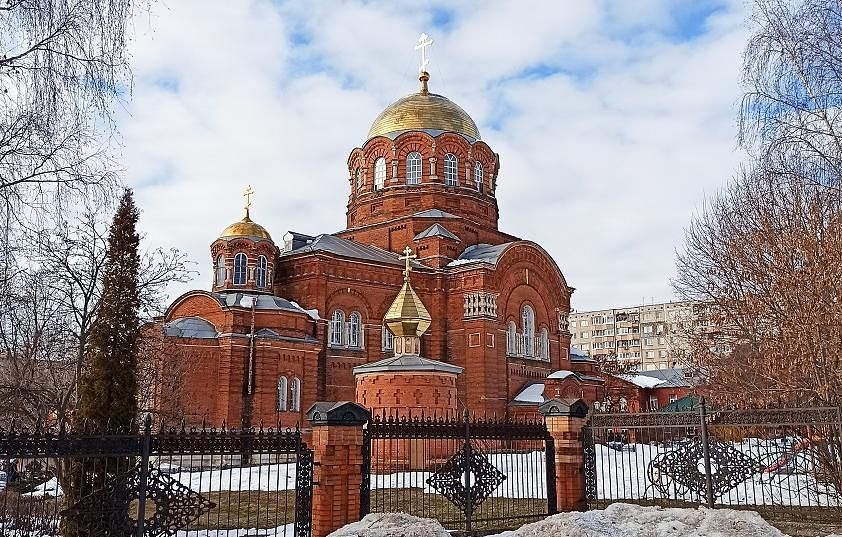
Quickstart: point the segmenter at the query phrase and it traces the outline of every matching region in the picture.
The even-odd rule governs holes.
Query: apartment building
[[[669,302],[657,304],[649,304],[625,308],[616,308],[592,311],[572,312],[569,317],[572,346],[585,352],[594,357],[615,357],[622,361],[635,361],[643,371],[678,367],[682,366],[682,351],[687,349],[686,338],[682,336],[688,328],[697,326],[706,315],[704,305],[692,302]]]

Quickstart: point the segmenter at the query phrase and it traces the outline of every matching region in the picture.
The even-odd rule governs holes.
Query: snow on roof
[[[559,370],[552,373],[547,376],[548,379],[564,379],[570,376],[575,374],[574,372],[567,370]]]
[[[482,243],[470,246],[460,254],[456,260],[450,262],[447,266],[457,266],[469,263],[481,262],[495,264],[504,250],[513,243],[510,242],[496,245]]]
[[[654,378],[653,377],[639,374],[633,375],[620,375],[621,378],[641,388],[653,388],[665,383],[666,381],[662,379]]]
[[[524,388],[514,397],[513,402],[528,403],[542,403],[545,401],[544,392],[544,383],[533,383]]]

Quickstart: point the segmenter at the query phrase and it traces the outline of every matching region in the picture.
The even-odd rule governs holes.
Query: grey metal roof
[[[500,256],[503,252],[513,242],[509,242],[497,245],[493,245],[482,243],[470,246],[460,254],[458,258],[448,264],[448,266],[456,266],[468,263],[480,262],[487,263],[496,264]]]
[[[313,241],[299,248],[280,253],[282,257],[287,255],[314,252],[326,252],[346,257],[388,264],[403,266],[405,262],[398,259],[400,255],[374,246],[364,244],[327,234],[320,234],[315,237]],[[413,260],[413,266],[420,267],[426,266]]]
[[[421,218],[459,218],[457,215],[437,209],[428,209],[414,214],[411,216]]]
[[[572,361],[594,361],[586,352],[572,346],[569,351],[569,359]]]
[[[387,358],[379,361],[366,364],[353,368],[353,374],[381,372],[439,372],[455,374],[460,374],[463,370],[463,368],[442,362],[421,357],[417,355],[403,355],[401,356]]]
[[[665,381],[657,386],[657,388],[674,387],[692,387],[700,384],[702,380],[700,376],[692,374],[692,371],[685,368],[669,368],[665,369],[661,369],[635,372],[638,375]],[[685,374],[689,374],[689,377]]]
[[[435,223],[414,237],[414,240],[419,240],[425,238],[437,236],[444,237],[461,243],[460,239],[439,223]]]
[[[211,293],[223,307],[239,307],[252,308],[252,300],[256,299],[255,309],[262,310],[283,310],[310,315],[310,312],[302,308],[297,304],[277,296],[262,294],[251,294],[239,292],[226,292],[222,293]]]
[[[166,336],[187,338],[208,339],[212,339],[217,337],[218,333],[214,325],[205,319],[198,317],[182,317],[174,320],[164,325],[163,330]]]

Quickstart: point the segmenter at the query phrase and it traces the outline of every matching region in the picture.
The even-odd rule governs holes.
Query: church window
[[[217,286],[222,286],[225,282],[226,271],[224,258],[221,254],[217,258],[216,267],[216,271],[215,282]]]
[[[261,255],[258,259],[258,262],[256,272],[256,284],[258,288],[266,287],[267,277],[267,260],[265,256]]]
[[[381,157],[375,161],[374,186],[374,190],[379,190],[384,188],[386,176],[386,162],[385,158]]]
[[[522,312],[522,331],[524,343],[523,344],[523,354],[530,357],[535,356],[535,329],[534,312],[529,305],[524,305]]]
[[[482,165],[480,162],[476,162],[474,170],[474,180],[478,191],[481,192],[483,191],[483,177],[484,173]]]
[[[548,332],[547,328],[542,328],[540,336],[540,344],[541,358],[545,360],[549,360],[549,343]]]
[[[235,255],[234,260],[234,266],[233,283],[236,285],[243,285],[246,283],[247,267],[247,256],[241,252]]]
[[[393,341],[394,337],[391,331],[384,325],[382,327],[382,351],[389,351],[393,350]]]
[[[420,184],[422,171],[422,160],[421,155],[417,152],[412,152],[407,156],[406,163],[406,184],[411,185]]]
[[[361,316],[359,312],[353,311],[349,317],[348,330],[348,346],[356,348],[361,347],[361,339],[362,329]]]
[[[517,331],[516,326],[514,321],[509,321],[507,328],[507,355],[518,355],[516,350],[517,346],[516,342],[517,340]]]
[[[357,167],[354,173],[354,179],[356,187],[358,190],[362,188],[363,184],[361,170]]]
[[[301,380],[297,377],[293,377],[291,384],[291,411],[296,412],[300,411],[301,387]]]
[[[282,376],[278,378],[278,382],[277,411],[286,411],[288,407],[288,382],[286,377]]]
[[[458,162],[456,156],[450,153],[445,155],[444,164],[444,172],[445,184],[448,186],[458,186],[457,166]]]
[[[330,330],[329,341],[332,346],[341,346],[343,343],[344,321],[344,313],[340,310],[335,310],[332,316],[330,324]]]

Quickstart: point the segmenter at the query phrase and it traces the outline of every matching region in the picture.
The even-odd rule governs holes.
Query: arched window
[[[474,169],[474,180],[476,187],[479,192],[483,192],[483,179],[484,173],[482,165],[480,162],[476,162]]]
[[[394,337],[391,331],[384,324],[382,327],[382,339],[381,337],[382,349],[384,351],[389,351],[393,350],[393,341]]]
[[[457,176],[458,162],[456,156],[450,153],[445,155],[444,164],[444,172],[445,184],[448,186],[458,186],[458,174]]]
[[[256,271],[256,284],[258,288],[266,287],[267,281],[267,260],[264,255],[259,256]]]
[[[291,411],[296,412],[300,411],[301,387],[301,380],[297,377],[293,377],[291,385]]]
[[[522,311],[522,326],[523,348],[523,354],[531,357],[535,355],[535,331],[534,312],[529,305],[524,305]]]
[[[549,360],[549,344],[548,331],[546,327],[541,329],[540,336],[540,346],[541,358],[545,360]]]
[[[349,327],[348,346],[357,348],[363,346],[361,345],[362,337],[361,338],[362,331],[361,316],[359,312],[353,311],[349,318]]]
[[[512,356],[517,355],[517,334],[516,325],[514,321],[509,321],[507,328],[507,354]]]
[[[374,184],[374,190],[379,190],[384,188],[386,177],[386,162],[385,158],[381,157],[375,161]]]
[[[217,286],[222,286],[225,282],[226,271],[224,257],[222,254],[217,257],[216,265],[215,282]]]
[[[247,256],[241,252],[235,255],[234,260],[234,264],[233,283],[236,285],[243,285],[246,283],[247,275]]]
[[[420,184],[422,171],[422,159],[420,153],[416,152],[412,152],[407,155],[406,162],[406,184],[411,185]]]
[[[286,377],[282,376],[278,378],[278,382],[277,391],[278,391],[277,398],[277,409],[279,412],[287,410],[288,406],[288,382]]]
[[[341,346],[343,343],[344,319],[344,313],[340,310],[335,310],[330,321],[330,328],[329,341],[331,345],[337,346]]]
[[[354,173],[354,181],[355,185],[358,190],[362,188],[363,185],[362,178],[361,170],[357,167]]]

